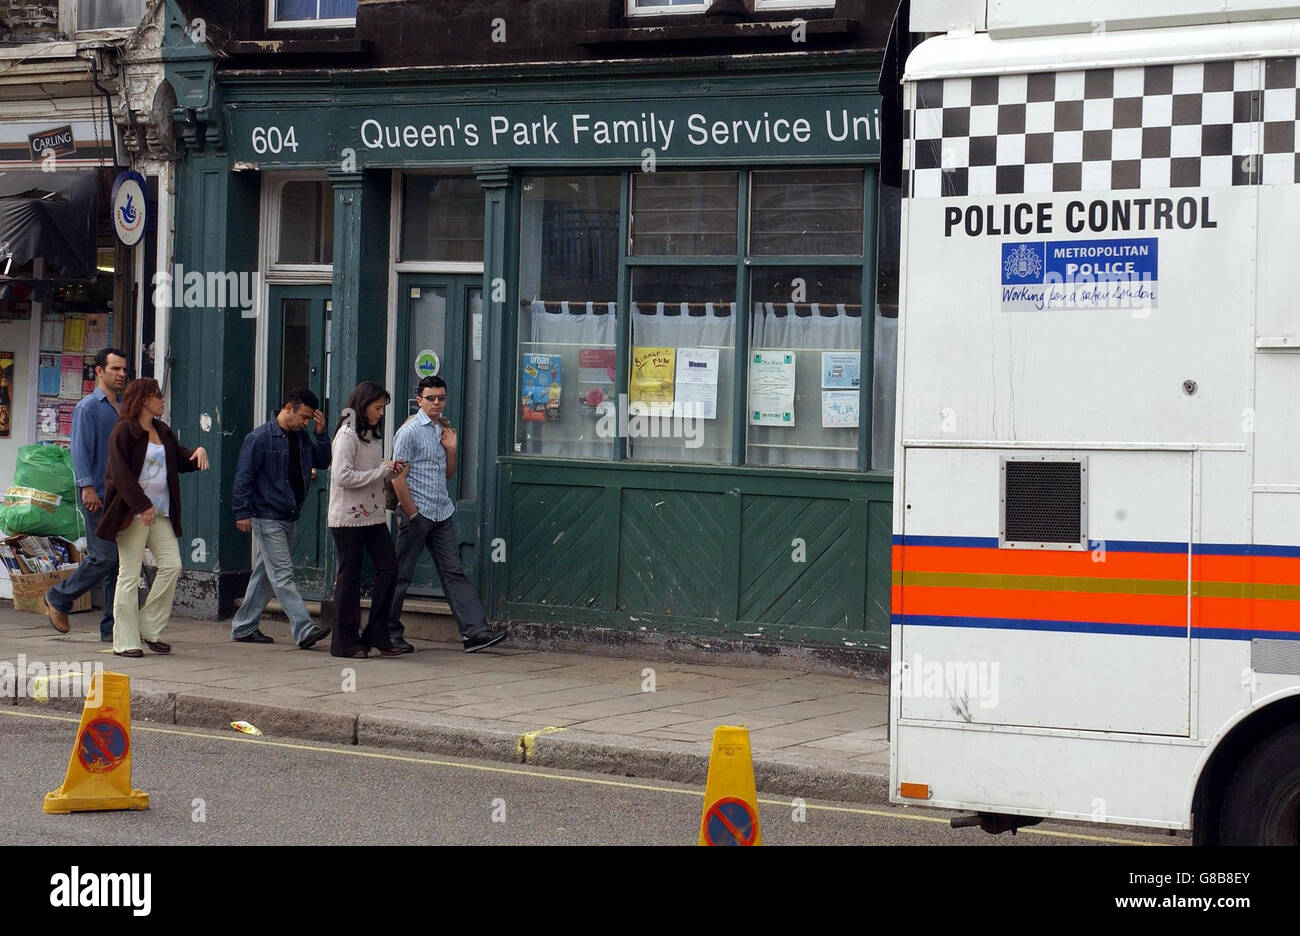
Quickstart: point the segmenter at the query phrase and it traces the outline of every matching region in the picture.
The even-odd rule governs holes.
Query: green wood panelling
[[[602,565],[617,561],[611,543],[603,542],[601,535],[603,489],[599,487],[570,487],[555,485],[516,485],[510,489],[510,517],[513,542],[508,544],[509,572],[509,601],[596,608],[599,601]]]
[[[851,513],[858,505],[842,500],[766,497],[745,497],[743,509],[740,618],[744,621],[862,630],[864,606],[853,599],[861,593],[850,584],[864,574],[864,546],[851,537]]]
[[[500,596],[503,615],[516,619],[571,621],[605,626],[733,636],[760,631],[765,638],[862,647],[887,647],[889,630],[891,522],[891,480],[888,474],[746,467],[663,465],[628,462],[585,463],[530,457],[500,458],[507,482],[504,488],[509,592]],[[805,539],[807,562],[797,567],[791,561],[792,540],[799,535]]]
[[[620,610],[641,610],[664,614],[715,619],[722,617],[727,587],[723,586],[726,544],[735,534],[728,535],[724,514],[724,495],[695,492],[671,492],[624,489],[622,504],[618,604]]]
[[[891,608],[892,516],[892,503],[888,501],[875,501],[868,506],[867,565],[869,586],[867,600],[867,631],[873,635],[878,635],[881,642],[887,646],[888,642]]]

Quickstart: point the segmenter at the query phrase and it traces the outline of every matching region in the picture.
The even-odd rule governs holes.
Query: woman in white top
[[[382,417],[391,397],[379,384],[366,380],[355,388],[342,414],[333,440],[328,523],[335,542],[338,567],[334,591],[335,618],[331,641],[332,656],[365,658],[371,647],[386,655],[401,655],[389,638],[388,623],[396,576],[396,556],[388,525],[388,515],[385,505],[384,480],[404,475],[406,465],[382,460]],[[360,588],[363,550],[371,556],[374,573],[370,610],[366,629],[360,632]]]
[[[119,421],[110,436],[104,508],[95,536],[117,542],[119,561],[114,607],[114,653],[120,656],[142,657],[141,642],[155,653],[168,654],[172,647],[160,638],[171,612],[175,586],[182,564],[178,543],[182,528],[178,474],[210,467],[204,448],[186,449],[161,419],[165,403],[157,381],[147,377],[132,381],[125,389]],[[146,546],[156,558],[158,572],[143,608],[138,607],[137,587]]]

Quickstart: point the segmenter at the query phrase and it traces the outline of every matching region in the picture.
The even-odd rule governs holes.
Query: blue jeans
[[[102,511],[90,512],[81,501],[78,493],[78,506],[86,524],[87,554],[80,562],[76,571],[67,579],[50,589],[46,597],[51,606],[62,613],[68,613],[75,601],[84,593],[102,584],[104,588],[103,616],[100,623],[101,636],[112,637],[114,621],[113,608],[116,580],[118,576],[118,549],[116,541],[101,539],[94,532],[102,517]]]
[[[252,534],[258,546],[259,556],[252,573],[244,599],[232,622],[232,639],[248,636],[258,629],[260,618],[273,592],[289,618],[295,643],[301,643],[315,624],[294,583],[293,546],[296,535],[296,522],[252,518]]]

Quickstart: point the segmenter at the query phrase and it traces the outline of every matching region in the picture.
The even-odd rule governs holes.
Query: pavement
[[[758,789],[769,792],[861,803],[887,803],[888,749],[888,682],[779,668],[650,661],[511,647],[509,640],[486,651],[467,655],[459,645],[414,639],[415,654],[357,660],[330,657],[327,639],[308,652],[294,647],[285,621],[264,617],[261,629],[277,642],[267,646],[231,642],[228,623],[173,617],[162,637],[174,652],[135,659],[115,657],[98,636],[98,611],[71,615],[71,633],[58,635],[44,616],[4,609],[0,611],[0,663],[17,667],[20,653],[33,676],[32,664],[96,664],[131,677],[132,720],[229,730],[230,721],[251,721],[269,738],[309,739],[704,785],[714,727],[741,724],[749,727]],[[0,703],[38,707],[19,678]],[[67,710],[80,709],[78,698],[53,698],[46,705]]]

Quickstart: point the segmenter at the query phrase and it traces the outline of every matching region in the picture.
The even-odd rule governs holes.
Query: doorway
[[[256,414],[255,424],[275,416],[289,390],[308,387],[320,400],[326,423],[325,433],[332,437],[332,409],[329,398],[330,334],[332,303],[332,286],[323,284],[271,286],[269,291],[267,396],[263,413]],[[327,469],[312,469],[312,479],[301,512],[293,554],[296,583],[303,598],[318,599],[332,592],[332,541],[328,528],[329,473]]]
[[[448,402],[444,414],[458,435],[458,468],[455,476],[447,481],[449,495],[456,509],[453,516],[460,558],[471,581],[478,587],[476,576],[479,517],[481,403],[484,374],[482,277],[477,275],[402,274],[398,282],[397,386],[392,389],[400,422],[417,413],[415,389],[420,379],[430,375],[441,376],[448,386]],[[428,553],[422,555],[409,595],[441,598],[443,591]]]

